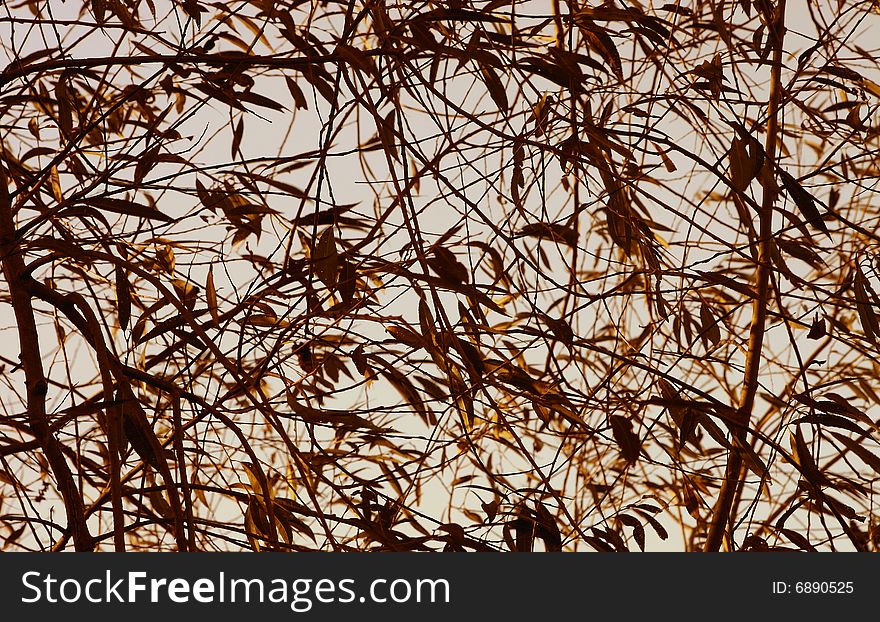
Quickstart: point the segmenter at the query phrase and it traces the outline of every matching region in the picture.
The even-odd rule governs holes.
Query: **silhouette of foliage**
[[[631,0],[351,1],[21,0],[5,4],[0,18],[5,66],[0,74],[0,253],[5,287],[0,293],[0,517],[6,549],[51,550],[529,551],[534,550],[874,550],[880,537],[874,492],[880,472],[878,177],[880,79],[877,0],[676,0],[665,4]]]

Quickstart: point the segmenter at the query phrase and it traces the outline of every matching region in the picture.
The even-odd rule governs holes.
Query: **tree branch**
[[[778,196],[778,188],[771,182],[764,184],[759,220],[756,284],[757,297],[753,298],[748,350],[745,363],[744,378],[739,405],[736,416],[740,425],[733,431],[738,443],[733,443],[729,452],[725,475],[713,513],[704,548],[706,552],[718,551],[731,520],[731,510],[743,477],[743,462],[736,445],[749,442],[745,431],[750,422],[759,380],[770,288],[769,279],[771,266],[773,206]],[[774,45],[768,106],[764,165],[771,171],[775,171],[776,148],[779,131],[779,112],[782,95],[781,74],[785,28],[785,0],[779,0],[773,16],[769,36],[773,37]]]
[[[0,257],[4,276],[8,285],[19,337],[22,367],[25,372],[28,426],[45,455],[55,479],[65,508],[68,524],[77,551],[90,551],[94,549],[94,540],[88,529],[82,501],[75,481],[57,440],[51,432],[46,411],[46,397],[48,385],[43,369],[34,310],[30,294],[21,281],[29,278],[16,236],[5,171],[0,167]]]

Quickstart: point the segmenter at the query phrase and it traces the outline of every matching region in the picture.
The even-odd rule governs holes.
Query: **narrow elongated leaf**
[[[829,234],[827,227],[822,219],[820,211],[817,207],[815,198],[806,190],[805,190],[795,178],[785,171],[780,170],[780,175],[785,189],[800,211],[806,218],[807,222],[827,235]]]
[[[707,304],[703,302],[700,309],[701,335],[705,341],[711,342],[712,346],[717,346],[721,339],[721,334],[718,321]]]
[[[875,473],[880,474],[880,458],[866,447],[860,442],[839,433],[831,432],[830,434],[875,471]]]
[[[233,134],[233,138],[231,146],[231,155],[232,159],[237,158],[240,153],[240,147],[243,136],[244,127],[243,126],[243,116],[240,117]]]
[[[519,236],[530,236],[542,239],[546,239],[561,243],[573,248],[578,246],[579,235],[576,229],[557,223],[532,223],[520,229],[518,233]]]
[[[305,97],[305,95],[300,86],[291,78],[286,76],[285,78],[287,86],[293,98],[296,109],[308,109],[308,103]]]
[[[504,112],[508,111],[509,105],[506,90],[494,70],[488,67],[484,66],[480,69],[490,95],[492,99],[498,107],[499,111]]]
[[[866,337],[872,341],[876,341],[880,333],[880,326],[874,308],[873,300],[869,298],[864,275],[863,275],[860,267],[857,267],[855,273],[853,281],[853,287],[856,303],[856,308]]]
[[[838,415],[826,414],[811,414],[799,418],[793,421],[792,424],[807,423],[822,427],[834,427],[847,430],[863,436],[868,433],[849,419]]]
[[[337,280],[337,275],[339,259],[336,244],[334,226],[329,226],[321,235],[315,247],[313,261],[315,275],[329,288],[335,287]]]
[[[130,319],[131,305],[131,300],[128,276],[125,269],[121,265],[116,265],[115,270],[116,291],[117,301],[117,311],[120,328],[124,330],[127,328]]]
[[[616,519],[622,523],[632,528],[633,532],[633,536],[640,550],[644,552],[646,539],[644,527],[639,519],[631,515],[623,513],[616,516]]]
[[[214,283],[213,266],[210,266],[206,280],[206,298],[210,314],[215,322],[219,321],[218,303],[215,285]]]
[[[155,208],[142,204],[122,199],[100,197],[86,198],[82,202],[104,211],[125,215],[129,215],[152,220],[158,220],[164,222],[173,222],[174,219]]]

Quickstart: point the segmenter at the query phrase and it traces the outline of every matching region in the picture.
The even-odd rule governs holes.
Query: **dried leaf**
[[[497,499],[493,499],[493,501],[486,503],[481,503],[482,508],[486,514],[486,521],[484,522],[490,523],[494,521],[499,509],[500,504]]]
[[[821,214],[816,206],[816,202],[813,196],[801,186],[799,182],[786,171],[780,170],[780,174],[784,187],[789,195],[795,203],[800,211],[806,218],[807,222],[826,234],[829,235],[827,227],[822,219]]]
[[[838,415],[828,414],[810,414],[792,421],[792,425],[796,425],[802,423],[807,423],[822,427],[833,427],[847,430],[863,436],[867,435],[867,432],[849,419]]]
[[[206,281],[206,298],[209,311],[215,323],[219,321],[219,310],[213,272],[213,264],[209,269]]]
[[[69,140],[73,137],[73,100],[70,94],[68,85],[69,75],[66,70],[59,77],[55,89],[55,96],[58,108],[58,124],[63,136]]]
[[[860,458],[867,465],[873,469],[875,473],[880,474],[880,457],[873,453],[863,445],[863,441],[852,439],[844,435],[833,432],[829,433],[840,442],[850,451]]]
[[[335,226],[330,226],[324,230],[315,247],[312,262],[315,275],[329,288],[332,289],[336,286],[339,261],[335,236]]]
[[[868,298],[866,280],[859,265],[857,266],[853,281],[853,287],[856,303],[856,307],[866,338],[875,342],[880,334],[880,327],[874,308],[874,301]]]
[[[171,520],[174,518],[174,514],[170,505],[161,490],[151,490],[147,495],[154,510],[163,518],[167,520]]]
[[[629,418],[619,415],[611,415],[609,418],[611,425],[614,438],[625,460],[631,464],[635,463],[639,458],[641,446],[641,440],[632,430],[632,423]]]
[[[286,83],[294,101],[296,109],[308,109],[308,104],[305,95],[299,85],[293,79],[288,76],[285,76]]]
[[[335,52],[340,56],[351,66],[367,74],[375,77],[379,74],[372,57],[362,50],[346,44],[339,44],[336,48]]]
[[[113,198],[99,197],[90,197],[81,201],[88,205],[90,205],[104,211],[125,215],[129,215],[147,219],[158,220],[164,222],[172,222],[175,220],[157,209],[149,206],[126,200]]]
[[[121,329],[125,330],[129,324],[131,309],[131,296],[127,271],[118,263],[115,267],[115,284],[117,303],[117,310],[119,325]]]
[[[783,528],[778,530],[781,533],[801,550],[805,551],[816,552],[815,548],[804,535],[789,529]]]
[[[618,514],[615,518],[622,523],[632,528],[633,533],[633,537],[642,552],[645,552],[645,542],[646,540],[644,527],[639,519],[633,516],[626,514]]]
[[[453,253],[447,249],[441,246],[435,246],[433,252],[433,256],[427,259],[428,265],[442,278],[448,279],[452,282],[460,285],[470,281],[470,274],[467,268],[461,263],[457,259]]]
[[[96,22],[100,25],[104,24],[105,20],[107,5],[107,0],[91,0],[91,9]]]
[[[720,342],[721,338],[721,334],[718,321],[707,304],[702,302],[700,309],[701,335],[705,341],[708,340],[713,346],[717,346]]]
[[[509,107],[506,89],[494,71],[486,65],[481,68],[482,74],[490,95],[500,112],[507,112]]]
[[[183,304],[189,309],[193,310],[197,301],[198,287],[182,279],[174,278],[171,282],[172,286]]]
[[[60,178],[57,166],[53,165],[50,170],[50,179],[53,195],[59,204],[64,202],[64,198],[60,182]]]
[[[576,229],[561,224],[555,223],[533,223],[521,228],[518,232],[517,236],[531,236],[563,243],[570,247],[575,248],[578,246],[579,235]]]
[[[342,302],[347,303],[352,301],[356,292],[358,275],[356,267],[351,262],[345,261],[341,261],[338,280],[338,291]]]
[[[746,149],[745,143],[738,137],[734,137],[729,155],[731,177],[731,181],[735,189],[741,192],[746,190],[751,182],[756,176],[758,169]]]
[[[813,322],[809,330],[807,337],[809,339],[820,339],[826,335],[827,333],[826,327],[824,319],[816,317]]]
[[[240,147],[243,136],[244,127],[243,126],[243,116],[241,116],[234,130],[232,143],[231,146],[231,156],[233,160],[241,155]]]

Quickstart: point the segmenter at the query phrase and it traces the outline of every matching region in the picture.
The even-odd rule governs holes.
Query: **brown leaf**
[[[778,530],[781,533],[800,549],[800,550],[813,552],[817,551],[805,536],[791,529],[782,528]]]
[[[168,216],[157,209],[152,207],[131,201],[121,199],[100,197],[90,197],[82,200],[82,203],[95,207],[101,210],[124,215],[129,215],[147,219],[163,221],[164,222],[173,222],[174,219]]]
[[[270,540],[274,535],[274,531],[273,526],[269,524],[268,516],[259,498],[254,495],[249,495],[249,499],[245,517],[246,521],[246,525],[250,523],[248,531],[254,534]]]
[[[154,510],[164,519],[170,520],[174,518],[174,514],[170,505],[161,490],[152,490],[147,495]]]
[[[240,154],[240,147],[243,136],[243,116],[241,116],[234,130],[232,143],[231,146],[231,156],[233,160]]]
[[[484,66],[480,69],[482,74],[490,95],[500,112],[507,112],[509,105],[506,90],[495,72],[487,66]]]
[[[614,438],[620,449],[622,455],[627,462],[631,464],[636,462],[639,458],[641,445],[641,440],[632,430],[632,423],[629,418],[619,415],[612,415],[609,417]]]
[[[803,423],[807,423],[822,427],[833,427],[847,430],[866,437],[867,432],[849,419],[838,415],[817,413],[804,416],[792,421],[793,425]]]
[[[486,503],[481,503],[481,506],[487,517],[485,521],[490,523],[494,520],[497,514],[500,504],[498,500],[494,499],[493,501]]]
[[[549,552],[558,552],[562,550],[562,538],[560,530],[556,520],[543,504],[536,502],[536,518],[537,526],[536,535],[544,541],[545,550]]]
[[[377,128],[380,140],[386,152],[392,156],[396,161],[400,162],[400,157],[397,146],[397,142],[395,130],[395,123],[396,109],[392,109],[384,118],[379,120],[377,124]]]
[[[660,539],[665,541],[668,537],[668,532],[658,520],[647,511],[643,509],[645,507],[643,503],[636,506],[636,510],[652,527]]]
[[[816,206],[816,202],[812,194],[805,190],[795,178],[785,171],[780,170],[780,175],[785,189],[800,211],[806,218],[808,223],[812,225],[827,235],[829,234],[827,227],[822,219],[821,214]]]
[[[799,426],[797,426],[794,432],[790,432],[790,445],[792,452],[792,457],[805,473],[808,477],[819,474],[811,452],[808,447]]]
[[[352,301],[356,292],[357,286],[357,279],[358,275],[356,267],[350,262],[346,261],[341,261],[338,280],[338,289],[340,297],[343,303],[347,303]]]
[[[183,10],[187,15],[195,20],[197,26],[201,26],[201,13],[208,10],[204,7],[200,6],[197,0],[181,0],[180,5]]]
[[[67,70],[60,75],[56,84],[55,93],[58,109],[58,125],[64,137],[68,139],[72,138],[73,134],[73,103],[74,101],[69,92],[69,84],[68,86],[69,75]]]
[[[213,273],[213,264],[209,269],[206,281],[206,298],[209,311],[212,317],[215,322],[219,321],[218,303]]]
[[[564,225],[556,223],[542,223],[533,223],[521,228],[518,232],[517,236],[531,236],[563,243],[575,249],[578,245],[579,234],[574,228]]]
[[[422,336],[417,333],[401,326],[389,325],[384,329],[398,342],[408,346],[413,349],[419,349],[425,346]]]
[[[91,9],[97,23],[101,26],[105,21],[106,12],[107,6],[107,0],[91,0]]]
[[[135,29],[140,27],[135,15],[133,15],[125,4],[123,0],[107,0],[112,13],[129,29]]]
[[[861,268],[857,266],[853,281],[853,288],[856,301],[856,308],[866,337],[872,341],[876,341],[880,333],[880,326],[874,310],[874,301],[868,297],[866,279],[862,273]]]
[[[197,299],[198,287],[182,279],[172,279],[171,283],[182,303],[190,310],[194,309]]]
[[[196,183],[196,191],[200,201],[204,207],[214,213],[220,208],[224,213],[233,208],[231,201],[225,192],[217,190],[211,190],[207,188],[197,178]]]
[[[294,514],[295,511],[306,511],[301,505],[290,499],[283,497],[277,497],[275,500],[275,511],[276,519],[282,521],[284,526],[292,528],[308,537],[314,542],[316,542],[316,538],[313,531],[304,521]]]
[[[731,176],[731,181],[735,189],[741,192],[746,190],[749,186],[750,182],[754,179],[758,171],[756,164],[747,151],[745,143],[738,137],[734,137],[729,155]]]
[[[813,322],[808,333],[807,338],[810,339],[819,339],[825,336],[827,333],[826,327],[824,319],[816,317]]]
[[[700,309],[701,335],[705,341],[708,340],[713,346],[717,346],[721,339],[721,334],[718,321],[707,304],[703,302]]]
[[[378,71],[371,56],[359,49],[352,46],[340,43],[334,51],[340,56],[351,66],[374,77],[378,75]]]
[[[819,254],[807,245],[798,241],[777,237],[775,241],[778,247],[786,253],[809,264],[814,267],[818,268],[822,266],[823,262]]]
[[[64,203],[64,198],[62,188],[60,182],[60,178],[57,166],[53,165],[50,170],[50,180],[53,194],[58,203]]]
[[[457,259],[453,253],[447,249],[441,246],[435,246],[433,252],[433,256],[427,259],[428,264],[441,278],[445,278],[455,283],[460,284],[466,283],[470,281],[470,274],[467,268],[461,263]]]
[[[880,474],[880,458],[865,447],[860,441],[854,440],[844,435],[833,432],[829,433],[844,445],[850,451],[860,458],[867,465],[873,469],[875,473]]]
[[[574,338],[574,332],[568,321],[564,318],[555,319],[547,315],[542,316],[542,318],[547,325],[554,337],[565,344],[571,346]]]
[[[116,265],[115,270],[115,285],[117,301],[117,311],[120,328],[124,330],[127,328],[130,319],[131,305],[130,289],[127,271],[120,265]]]
[[[619,514],[615,518],[623,524],[632,528],[633,532],[633,537],[642,552],[645,550],[645,531],[644,527],[639,519],[629,514]]]
[[[308,104],[305,95],[299,85],[292,78],[285,76],[286,83],[294,101],[296,109],[308,109]]]
[[[287,109],[282,105],[269,97],[246,90],[244,91],[236,92],[233,94],[239,98],[239,99],[252,104],[278,111],[284,111]]]
[[[169,244],[165,244],[156,248],[156,263],[158,268],[169,274],[173,274],[176,266],[176,260],[173,248]]]
[[[314,249],[313,264],[313,268],[316,275],[327,287],[333,289],[336,285],[339,260],[336,243],[334,226],[329,226],[321,235]]]

